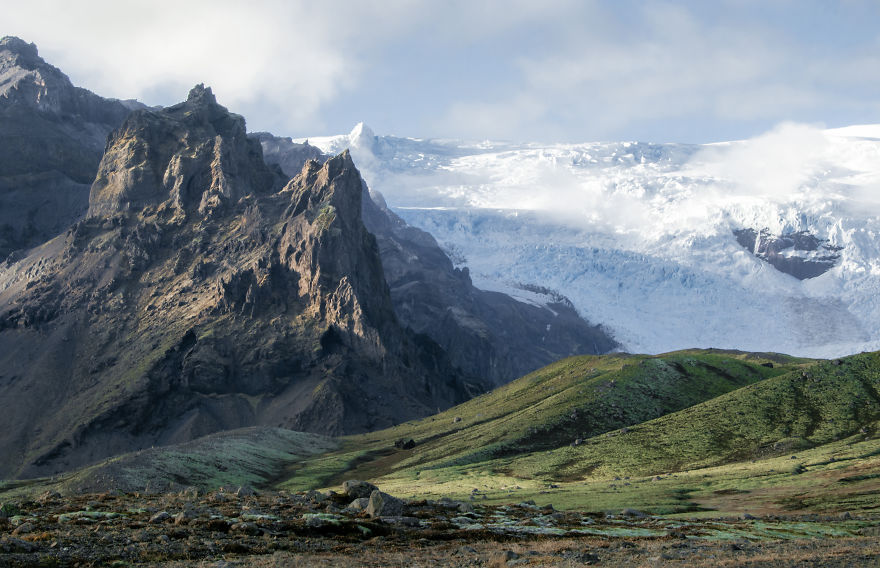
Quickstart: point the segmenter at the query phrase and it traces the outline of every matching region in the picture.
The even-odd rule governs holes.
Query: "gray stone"
[[[368,515],[373,518],[385,516],[399,516],[403,514],[405,509],[405,502],[402,500],[375,489],[371,494],[369,498],[369,502],[365,510]]]
[[[327,495],[319,491],[311,490],[306,492],[305,496],[307,500],[313,503],[318,504],[325,502],[328,498]]]
[[[171,518],[171,516],[168,512],[164,511],[160,511],[155,514],[150,518],[149,522],[153,524],[158,524],[163,523]]]
[[[255,524],[251,522],[239,522],[231,525],[230,529],[233,531],[254,536],[261,534],[261,529]]]
[[[178,513],[174,517],[174,524],[179,526],[188,524],[192,519],[196,516],[194,512],[190,510],[186,510]]]
[[[363,498],[369,498],[373,491],[379,489],[374,485],[366,481],[354,480],[347,480],[342,485],[342,492],[346,495],[354,499]]]
[[[370,497],[362,497],[353,500],[347,507],[347,509],[358,512],[363,511],[366,509],[370,501]]]

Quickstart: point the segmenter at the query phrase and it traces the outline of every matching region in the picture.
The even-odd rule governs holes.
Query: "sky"
[[[752,137],[789,121],[831,127],[880,122],[880,0],[740,0],[682,1],[586,0],[331,0],[174,0],[113,0],[43,1],[0,0],[0,35],[15,35],[37,45],[43,57],[69,75],[74,83],[107,97],[134,98],[153,106],[180,102],[195,83],[209,84],[222,104],[246,117],[250,131],[264,130],[293,138],[345,133],[361,120],[379,134],[426,138],[560,142],[627,140],[700,143]]]

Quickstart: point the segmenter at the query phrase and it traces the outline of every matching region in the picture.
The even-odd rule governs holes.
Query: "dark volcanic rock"
[[[780,235],[772,235],[766,228],[759,231],[752,229],[740,229],[733,231],[738,243],[751,253],[770,264],[778,270],[802,280],[817,277],[831,269],[840,257],[840,248],[829,244],[827,240],[819,239],[815,236],[805,232],[787,233]]]
[[[467,269],[457,269],[430,234],[407,224],[389,209],[379,193],[369,191],[365,186],[363,201],[364,224],[377,238],[385,277],[390,287],[395,313],[402,324],[431,338],[447,351],[454,364],[468,376],[486,378],[496,385],[505,383],[566,356],[605,353],[618,347],[617,343],[599,327],[591,325],[581,318],[566,298],[546,290],[531,290],[548,296],[547,306],[539,306],[519,301],[505,294],[480,290],[473,286]],[[287,139],[261,133],[255,136],[261,141],[267,162],[278,165],[285,171],[309,157],[316,156],[317,149],[307,144],[297,144]]]
[[[342,485],[342,490],[344,494],[354,499],[361,498],[369,498],[373,491],[377,491],[377,487],[371,483],[365,481],[355,480],[347,480]]]
[[[74,87],[66,75],[40,58],[36,46],[14,37],[4,37],[0,42],[0,258],[5,258],[12,250],[34,246],[56,235],[83,216],[87,208],[89,191],[109,133],[121,123],[133,107],[143,106],[133,101],[122,102],[104,99],[84,89]]]
[[[244,120],[217,104],[210,90],[198,85],[185,102],[163,110],[137,110],[112,134],[91,191],[89,216],[60,237],[32,250],[27,256],[0,269],[0,420],[0,476],[32,476],[64,470],[127,450],[189,440],[215,431],[254,425],[275,426],[328,434],[360,432],[423,416],[463,401],[486,385],[466,385],[437,344],[402,328],[395,317],[374,237],[364,227],[361,216],[362,180],[347,153],[320,164],[311,161],[283,189],[263,159],[259,142],[246,137]]]
[[[325,161],[330,157],[322,153],[320,149],[307,143],[294,143],[291,138],[278,137],[266,132],[250,133],[249,136],[261,143],[265,160],[267,164],[277,165],[289,179],[301,171],[306,162],[313,160],[321,162]]]
[[[467,269],[457,269],[429,233],[408,225],[388,208],[378,194],[364,198],[364,220],[367,228],[377,236],[385,275],[397,315],[401,322],[415,331],[429,336],[448,352],[453,363],[469,375],[488,378],[495,385],[503,384],[562,358],[573,355],[607,353],[619,345],[599,327],[591,325],[580,317],[570,302],[562,296],[547,294],[551,299],[545,307],[519,301],[505,294],[481,290],[473,286]]]

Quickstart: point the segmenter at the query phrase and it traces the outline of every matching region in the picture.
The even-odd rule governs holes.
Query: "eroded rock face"
[[[203,216],[239,200],[246,195],[259,195],[271,189],[274,177],[263,161],[259,144],[247,137],[242,116],[232,114],[218,104],[210,88],[198,85],[190,91],[187,101],[160,111],[144,110],[134,111],[110,138],[92,187],[89,202],[89,216],[111,216],[118,213],[141,212],[146,208],[161,208],[160,214],[168,219],[193,213]]]
[[[449,355],[453,363],[468,376],[485,378],[495,385],[503,384],[559,359],[570,355],[607,353],[619,346],[601,327],[591,325],[580,317],[566,298],[557,295],[544,307],[518,301],[504,294],[480,290],[473,286],[467,269],[457,269],[430,234],[408,225],[388,208],[379,194],[364,187],[362,200],[363,222],[377,240],[385,278],[389,286],[395,314],[403,325],[437,342]],[[268,161],[288,172],[289,163],[299,163],[304,153],[312,153],[315,147],[293,143],[289,140],[261,133],[260,139]],[[363,143],[370,143],[374,136],[362,127],[358,131]]]
[[[144,106],[134,101],[121,102],[102,98],[84,89],[75,87],[61,71],[45,62],[38,54],[36,46],[14,37],[4,37],[0,42],[0,258],[5,258],[13,250],[31,247],[57,235],[83,216],[88,206],[88,194],[109,133],[121,123],[132,108]]]
[[[734,231],[737,242],[747,250],[782,272],[803,280],[819,276],[833,268],[839,258],[841,248],[831,245],[826,241],[806,232],[787,233],[779,235],[772,235],[769,230],[740,229]]]
[[[503,384],[559,359],[572,355],[607,353],[619,345],[599,327],[591,325],[580,317],[566,298],[557,295],[545,306],[528,304],[501,293],[481,290],[473,286],[467,269],[456,268],[431,235],[407,224],[386,207],[380,195],[374,198],[364,197],[364,217],[366,225],[377,237],[386,280],[391,288],[391,297],[398,317],[406,326],[433,339],[449,353],[454,364],[470,375],[487,378],[495,385]]]
[[[436,344],[401,328],[395,317],[374,237],[364,227],[361,215],[362,179],[346,153],[321,164],[310,162],[284,187],[263,160],[259,143],[246,137],[244,120],[218,105],[209,89],[197,85],[185,102],[163,110],[137,110],[112,134],[92,189],[88,216],[63,235],[0,270],[0,401],[16,401],[0,414],[0,477],[37,475],[69,469],[125,450],[192,439],[215,431],[253,425],[276,426],[328,434],[359,432],[422,416],[463,401],[485,386],[467,385]]]

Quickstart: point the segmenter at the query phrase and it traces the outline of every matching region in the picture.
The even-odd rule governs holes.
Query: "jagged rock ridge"
[[[131,109],[144,106],[134,101],[121,102],[102,98],[86,90],[73,86],[68,77],[39,57],[36,46],[14,37],[0,38],[0,258],[5,258],[12,251],[34,246],[61,232],[84,215],[87,207],[89,191],[109,133],[121,123]]]
[[[380,193],[368,190],[365,185],[362,201],[364,224],[377,237],[385,278],[389,285],[396,315],[405,326],[429,336],[448,352],[453,363],[467,375],[487,378],[495,385],[503,384],[559,359],[570,355],[607,353],[619,346],[603,329],[584,321],[565,297],[534,290],[551,299],[546,305],[531,304],[516,300],[505,294],[481,290],[473,286],[467,268],[458,269],[429,233],[408,225],[387,207]],[[302,163],[304,155],[315,156],[316,147],[261,133],[257,137],[262,143],[267,162],[280,166],[286,172]],[[352,135],[361,144],[373,143],[375,135],[360,123]]]
[[[361,216],[362,181],[347,152],[320,165],[310,161],[284,188],[263,160],[259,143],[246,137],[244,120],[218,105],[209,89],[197,85],[186,102],[163,110],[135,110],[110,138],[91,192],[88,217],[0,272],[0,400],[15,401],[0,417],[0,450],[7,458],[0,468],[0,476],[32,476],[64,470],[130,449],[187,440],[215,431],[252,425],[267,425],[330,434],[366,431],[433,412],[464,400],[485,386],[466,383],[434,341],[403,329],[396,320],[374,237],[364,227]]]

